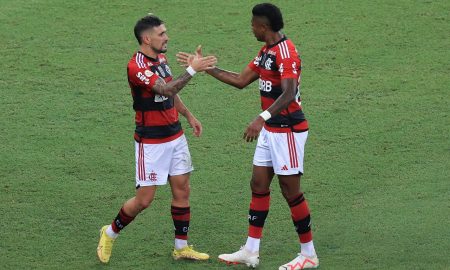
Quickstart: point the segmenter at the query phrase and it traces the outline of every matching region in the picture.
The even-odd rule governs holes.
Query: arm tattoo
[[[192,77],[188,72],[185,72],[185,73],[179,76],[178,78],[167,83],[162,79],[160,77],[155,83],[155,84],[152,89],[157,93],[163,96],[173,96],[180,92],[183,87],[187,84]]]

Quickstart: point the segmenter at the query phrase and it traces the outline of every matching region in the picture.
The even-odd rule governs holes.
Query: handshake
[[[216,64],[217,64],[217,58],[214,56],[203,56],[202,53],[201,45],[199,45],[196,50],[195,54],[191,54],[183,52],[180,52],[176,54],[177,60],[180,64],[181,66],[186,67],[187,67],[187,71],[192,75],[198,72],[214,69]],[[193,74],[189,70],[190,68],[194,71]]]

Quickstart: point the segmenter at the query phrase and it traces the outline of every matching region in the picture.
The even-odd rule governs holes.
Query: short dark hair
[[[284,26],[284,24],[282,16],[280,9],[276,6],[270,3],[260,3],[262,4],[258,4],[253,7],[252,12],[253,16],[264,17],[268,20],[271,28],[274,32],[277,32],[281,30]]]
[[[151,28],[159,26],[164,23],[161,19],[154,15],[150,14],[138,20],[134,28],[134,34],[139,44],[142,44],[142,32],[143,32]]]

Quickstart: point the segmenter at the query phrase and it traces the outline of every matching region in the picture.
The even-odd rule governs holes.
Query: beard
[[[160,48],[156,48],[152,46],[152,48],[151,46],[152,50],[159,54],[162,53],[166,53],[167,51],[167,47],[164,47],[167,45],[165,44]]]
[[[253,33],[255,38],[258,40],[256,41],[264,42],[264,41],[263,37],[259,36],[255,33]]]

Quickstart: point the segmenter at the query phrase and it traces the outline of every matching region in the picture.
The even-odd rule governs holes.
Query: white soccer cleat
[[[306,269],[317,268],[319,265],[319,261],[317,256],[309,257],[303,255],[299,253],[297,257],[288,263],[283,265],[279,267],[279,270],[295,270]]]
[[[247,250],[243,247],[241,247],[240,250],[231,254],[223,254],[219,255],[219,260],[224,262],[228,264],[244,264],[251,268],[256,268],[259,264],[259,254],[258,252],[254,252],[254,253]]]

